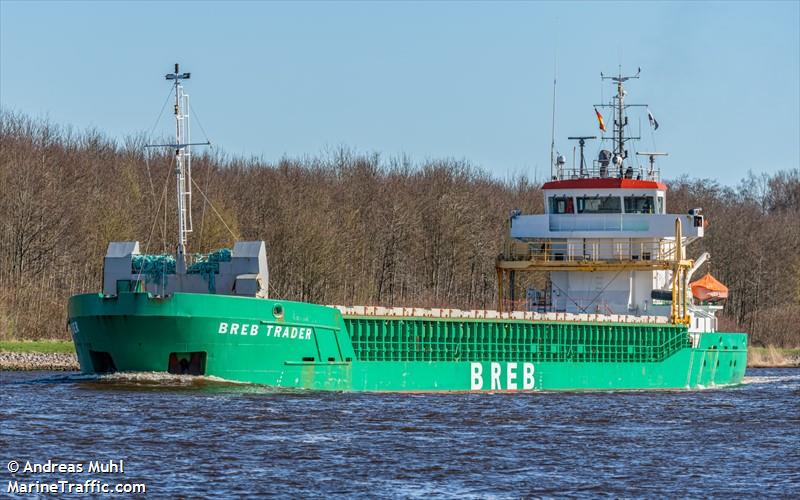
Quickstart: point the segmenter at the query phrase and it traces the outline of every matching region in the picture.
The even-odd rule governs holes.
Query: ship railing
[[[566,312],[548,298],[546,300],[533,298],[513,299],[503,298],[503,311],[519,311],[545,313]],[[606,316],[619,314],[604,300],[583,300],[579,298],[571,298],[578,310],[587,313],[592,313]]]
[[[676,244],[674,239],[664,239],[645,241],[639,241],[630,238],[611,241],[597,241],[578,239],[542,239],[510,240],[504,260],[524,260],[542,262],[623,262],[666,261],[674,260],[676,253]]]
[[[538,297],[525,297],[518,299],[503,298],[503,310],[508,311],[519,311],[545,313],[552,312],[563,312],[556,309],[550,297],[543,293]]]
[[[530,297],[532,298],[513,299],[503,298],[503,311],[513,311],[534,312],[541,313],[556,312],[553,302],[543,297],[537,298]]]
[[[645,180],[659,182],[661,181],[661,175],[660,168],[651,168],[646,165],[635,165],[625,166],[621,169],[609,163],[594,160],[591,166],[588,166],[582,169],[578,167],[562,167],[556,170],[555,180],[567,180],[591,178],[613,178]]]
[[[659,346],[652,347],[655,361],[662,361],[678,351],[686,347],[693,347],[693,342],[690,335],[688,333],[685,335],[677,335],[670,337]]]

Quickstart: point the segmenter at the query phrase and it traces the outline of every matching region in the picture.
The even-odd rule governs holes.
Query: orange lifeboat
[[[728,288],[716,279],[708,272],[706,275],[690,284],[691,291],[695,299],[703,303],[714,303],[723,301],[728,298]]]

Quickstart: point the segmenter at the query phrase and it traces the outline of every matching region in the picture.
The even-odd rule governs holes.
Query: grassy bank
[[[751,347],[748,348],[748,367],[800,367],[800,348],[789,349],[785,348],[777,348],[773,346],[763,347]]]
[[[75,353],[74,346],[72,341],[54,340],[40,340],[38,341],[0,341],[0,352],[27,352],[44,353]]]

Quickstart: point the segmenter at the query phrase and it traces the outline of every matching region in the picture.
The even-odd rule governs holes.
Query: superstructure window
[[[574,213],[573,197],[558,197],[554,196],[549,198],[550,206],[550,213],[559,214]]]
[[[625,207],[625,213],[653,214],[655,210],[654,197],[650,196],[633,196],[633,197],[624,197]]]
[[[655,212],[659,214],[663,214],[665,213],[664,202],[664,197],[662,196],[658,196],[657,199],[657,212]]]
[[[593,213],[621,213],[621,203],[619,197],[612,196],[600,197],[601,196],[591,197],[585,197],[577,198],[577,209],[578,213],[584,213],[588,214]]]

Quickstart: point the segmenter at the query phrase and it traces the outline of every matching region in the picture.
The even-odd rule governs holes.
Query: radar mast
[[[612,160],[614,165],[618,167],[618,173],[619,177],[623,177],[624,167],[624,161],[628,158],[628,154],[625,148],[625,143],[630,140],[637,140],[641,137],[625,136],[625,127],[629,123],[625,111],[629,107],[647,107],[643,104],[626,104],[625,101],[626,92],[623,84],[627,81],[633,79],[638,79],[642,69],[638,67],[636,75],[622,76],[621,66],[617,76],[606,76],[601,72],[601,80],[610,80],[616,84],[617,88],[617,94],[613,96],[611,105],[606,103],[594,105],[598,107],[613,108],[614,112],[614,129],[612,137],[613,145],[613,155]]]
[[[579,176],[582,178],[587,175],[587,169],[585,159],[584,149],[585,149],[586,140],[596,139],[596,136],[571,136],[567,138],[570,140],[578,140],[580,149],[580,157]]]
[[[184,92],[182,81],[190,79],[191,73],[187,72],[181,73],[179,69],[179,64],[175,63],[173,73],[165,74],[165,79],[173,82],[175,97],[174,111],[176,136],[173,144],[157,144],[149,145],[145,147],[169,147],[175,150],[177,208],[178,216],[178,242],[176,252],[176,274],[186,274],[186,251],[188,239],[188,234],[192,232],[192,225],[191,204],[192,200],[191,155],[191,145],[210,145],[210,142],[192,143],[190,139],[189,112],[189,95]]]

